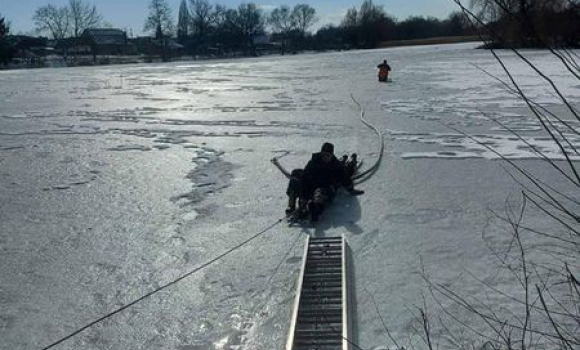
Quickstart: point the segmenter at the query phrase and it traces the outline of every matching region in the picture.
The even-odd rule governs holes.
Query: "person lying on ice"
[[[294,212],[296,208],[296,201],[298,201],[298,208],[297,217],[304,218],[310,214],[311,220],[316,222],[327,204],[331,202],[340,186],[344,187],[351,195],[359,195],[365,192],[354,188],[352,177],[356,170],[357,158],[354,153],[349,161],[347,156],[343,156],[340,162],[334,155],[334,145],[328,142],[323,144],[320,152],[313,154],[311,159],[304,169],[296,169],[291,172],[289,184],[286,192],[289,198],[289,202],[286,211],[289,214]]]

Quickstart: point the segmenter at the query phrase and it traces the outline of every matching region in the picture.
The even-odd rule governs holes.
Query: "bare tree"
[[[470,8],[479,19],[488,25],[493,25],[504,32],[502,36],[503,41],[494,43],[504,47],[508,45],[515,45],[519,47],[530,46],[543,46],[548,42],[561,42],[570,38],[573,43],[577,41],[579,35],[571,34],[578,31],[578,6],[575,0],[470,0]]]
[[[149,11],[150,11],[145,23],[144,28],[145,31],[154,31],[157,38],[162,38],[170,35],[173,31],[172,11],[168,4],[166,0],[151,0],[149,6]]]
[[[91,28],[101,24],[102,16],[98,12],[95,5],[91,5],[80,0],[69,0],[69,12],[71,29],[73,37],[79,37],[85,29]]]
[[[161,42],[162,50],[162,58],[164,62],[168,59],[167,50],[167,37],[169,37],[173,31],[172,13],[171,9],[165,0],[151,0],[149,6],[149,13],[144,26],[144,31],[154,31],[156,39],[157,39]]]
[[[5,23],[5,18],[1,16],[0,17],[0,40],[4,40],[6,36],[7,36],[9,32],[9,28],[8,24]]]
[[[243,3],[238,6],[238,9],[230,9],[225,12],[225,22],[222,30],[226,35],[232,46],[245,49],[249,49],[253,47],[253,37],[264,33],[264,29],[265,21],[261,11],[255,4],[251,3],[247,4]]]
[[[49,4],[38,8],[35,12],[33,19],[35,22],[37,32],[48,32],[54,40],[63,39],[67,36],[70,26],[70,20],[69,9],[66,7],[58,7]]]
[[[0,64],[6,65],[12,57],[13,50],[7,39],[7,37],[10,31],[9,25],[5,21],[4,17],[0,16]]]
[[[189,30],[190,17],[187,5],[186,0],[182,0],[179,9],[177,29],[177,37],[179,38],[183,38],[188,36]]]
[[[296,17],[292,15],[292,12],[288,6],[282,5],[271,12],[268,18],[268,23],[272,28],[274,32],[279,33],[285,35],[296,28],[297,23],[296,21]]]
[[[345,32],[346,39],[355,47],[368,48],[375,48],[379,42],[387,37],[388,33],[388,28],[394,26],[395,21],[386,14],[382,6],[376,5],[370,0],[365,0],[358,11],[354,8],[349,9],[341,24]]]
[[[243,4],[239,5],[235,19],[235,26],[238,31],[241,34],[249,40],[250,40],[252,36],[264,33],[264,19],[261,11],[253,2],[248,4]]]
[[[228,10],[225,5],[216,4],[214,8],[214,24],[217,31],[219,31],[223,29],[224,28],[227,21],[227,15],[226,15]]]
[[[281,46],[281,53],[284,54],[289,43],[290,39],[290,33],[296,29],[297,24],[296,19],[292,14],[292,12],[288,6],[282,5],[271,12],[267,20],[274,33],[278,34],[280,36],[282,45]]]
[[[379,21],[380,21],[386,17],[383,7],[379,5],[375,5],[371,0],[365,0],[361,6],[358,15],[358,21],[360,25],[374,24]]]
[[[498,20],[501,16],[501,8],[494,3],[493,0],[470,0],[470,7],[476,10],[477,15],[481,20],[486,22],[490,22]]]
[[[293,20],[296,22],[297,29],[304,35],[311,26],[319,20],[316,16],[316,12],[314,8],[306,4],[298,4],[293,8],[292,15]]]
[[[214,6],[210,4],[208,0],[190,0],[191,10],[191,21],[193,32],[193,34],[203,37],[207,35],[211,27],[214,23],[216,14],[214,10]]]
[[[341,23],[341,26],[345,28],[349,28],[356,27],[358,24],[358,10],[355,8],[357,7],[353,7],[348,9],[346,14]]]

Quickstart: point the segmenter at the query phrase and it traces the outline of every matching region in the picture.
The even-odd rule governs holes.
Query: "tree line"
[[[575,0],[472,0],[470,8],[482,19],[481,23],[470,22],[462,11],[453,13],[443,20],[431,17],[413,16],[401,21],[388,14],[383,6],[374,4],[372,0],[366,0],[358,7],[349,8],[340,24],[322,26],[314,34],[310,31],[319,21],[316,10],[308,4],[299,4],[292,7],[282,5],[268,12],[263,11],[254,3],[242,3],[238,7],[232,8],[205,0],[181,0],[175,23],[172,9],[165,0],[148,0],[148,15],[144,20],[144,31],[165,43],[169,39],[175,40],[184,46],[187,54],[198,55],[228,54],[232,52],[255,53],[260,37],[270,36],[270,50],[274,49],[281,53],[315,50],[360,49],[375,48],[385,41],[416,39],[444,36],[462,36],[477,33],[483,25],[494,28],[496,32],[503,35],[492,38],[490,44],[496,46],[512,45],[518,47],[557,45],[578,46],[580,39],[579,7]],[[57,41],[69,38],[78,38],[86,28],[110,27],[99,13],[95,5],[79,0],[70,0],[65,6],[45,5],[36,9],[33,16],[36,32]],[[9,26],[1,16],[0,62],[6,62],[15,51],[9,36]]]
[[[283,4],[266,14],[253,3],[241,4],[237,9],[228,9],[218,4],[213,4],[206,0],[182,0],[179,10],[176,34],[179,41],[184,44],[194,53],[201,53],[217,49],[251,50],[254,46],[250,38],[260,35],[270,34],[273,42],[277,44],[281,53],[311,50],[364,48],[373,48],[383,41],[425,38],[436,36],[449,36],[466,35],[471,31],[460,13],[454,13],[444,20],[434,18],[412,17],[401,22],[388,15],[382,6],[374,4],[372,0],[365,0],[359,8],[352,7],[339,25],[325,25],[313,34],[309,31],[319,20],[315,9],[308,4],[299,4],[292,7]],[[170,16],[166,16],[164,21],[159,15],[157,22],[147,28],[166,28],[164,35],[170,35],[172,26],[169,21]],[[165,0],[152,0],[152,4],[166,3]],[[166,13],[171,10],[166,5],[161,13]],[[157,34],[164,32],[157,29]]]
[[[5,21],[5,18],[0,16],[0,65],[6,65],[12,56],[14,52],[13,47],[9,43],[8,39],[8,35],[10,30],[8,25]]]
[[[532,47],[549,48],[566,47],[580,47],[580,2],[576,0],[472,0],[471,9],[463,12],[468,12],[475,26],[485,27],[489,38],[488,47],[505,48],[521,48]]]
[[[352,7],[339,25],[325,25],[314,33],[310,30],[320,21],[315,8],[306,4],[299,4],[292,7],[282,5],[268,12],[263,11],[254,3],[243,3],[236,7],[232,8],[205,0],[181,0],[175,24],[173,11],[166,0],[149,0],[147,16],[144,20],[144,31],[165,44],[169,38],[183,45],[187,54],[198,55],[220,55],[234,52],[248,54],[255,53],[257,45],[270,45],[269,49],[283,53],[316,50],[363,48],[372,48],[387,40],[412,39],[439,36],[465,35],[469,30],[457,12],[444,21],[434,18],[412,17],[401,22],[386,13],[383,7],[375,4],[370,0],[365,0],[359,8]],[[110,27],[99,13],[95,5],[79,0],[70,0],[66,5],[60,6],[49,4],[36,8],[33,17],[36,32],[56,41],[79,37],[85,29],[99,27]],[[9,48],[8,30],[6,30],[1,41]],[[0,57],[8,57],[12,51],[0,48]],[[266,36],[270,36],[270,41],[259,41]]]

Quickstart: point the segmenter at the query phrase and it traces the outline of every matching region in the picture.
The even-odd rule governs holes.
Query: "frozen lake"
[[[470,134],[548,180],[554,178],[550,168],[527,146],[484,114],[496,118],[554,159],[562,159],[523,103],[503,90],[501,83],[480,70],[505,78],[493,56],[471,44],[463,44],[218,61],[0,72],[0,349],[41,349],[79,328],[199,266],[276,222],[284,213],[286,179],[268,160],[289,151],[280,161],[286,168],[302,167],[324,141],[333,141],[337,154],[357,152],[368,167],[377,158],[378,138],[361,120],[351,93],[366,110],[367,119],[384,133],[386,149],[380,169],[360,186],[367,194],[356,198],[340,195],[316,227],[281,224],[215,264],[62,343],[56,349],[175,349],[179,350],[282,349],[286,339],[305,236],[346,236],[352,255],[354,340],[363,350],[391,347],[382,319],[399,343],[417,342],[414,315],[428,293],[420,270],[437,282],[471,296],[489,297],[466,270],[484,280],[498,275],[485,239],[499,245],[508,240],[503,223],[493,214],[505,212],[507,199],[519,201],[520,187],[505,171],[497,155],[454,129]],[[508,55],[506,61],[528,95],[556,111],[561,111],[557,98],[518,60]],[[572,80],[549,53],[529,50],[526,55],[557,81],[574,104],[580,102],[578,80]],[[393,68],[390,84],[376,83],[376,65],[386,57]],[[514,281],[504,276],[491,282],[496,288],[510,289]],[[549,225],[533,216],[525,219],[528,225]],[[578,146],[580,138],[570,138]]]

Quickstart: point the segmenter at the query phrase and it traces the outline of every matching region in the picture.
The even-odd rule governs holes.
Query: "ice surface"
[[[510,128],[510,130],[518,132],[519,136],[513,134],[501,135],[496,134],[482,135],[465,135],[432,133],[428,135],[421,134],[417,135],[404,135],[397,132],[393,140],[428,144],[434,147],[440,146],[445,151],[421,152],[405,152],[400,156],[405,159],[416,158],[475,158],[498,159],[537,159],[545,156],[553,160],[566,160],[557,143],[550,138],[542,137],[530,137],[522,136],[524,131],[538,131],[537,128]],[[580,138],[572,134],[568,134],[567,139],[574,148],[580,147]],[[565,145],[569,152],[569,160],[580,160],[579,156],[575,154],[569,146]],[[493,132],[497,128],[492,128]]]
[[[281,161],[287,168],[302,167],[325,140],[335,142],[337,154],[356,152],[370,165],[377,155],[377,137],[358,120],[359,112],[349,95],[353,94],[366,109],[368,119],[386,135],[386,151],[380,170],[362,185],[366,195],[352,198],[341,193],[315,228],[279,225],[216,264],[60,345],[58,349],[281,349],[285,342],[305,235],[347,237],[353,269],[354,341],[365,349],[393,349],[380,318],[384,318],[395,338],[418,344],[412,311],[426,293],[422,269],[434,280],[475,298],[491,298],[465,272],[471,271],[500,289],[514,289],[513,278],[496,274],[492,256],[481,235],[499,246],[506,239],[501,221],[491,213],[504,212],[507,198],[515,198],[521,189],[505,172],[495,150],[547,179],[559,179],[530,145],[557,160],[563,157],[522,103],[505,91],[500,83],[477,68],[506,79],[488,51],[474,50],[475,43],[220,61],[0,72],[0,274],[0,342],[2,349],[38,349],[193,269],[267,227],[284,215],[286,179],[268,160],[287,151]],[[528,93],[554,111],[566,115],[552,92],[513,57],[506,53],[506,61]],[[540,51],[525,52],[553,76],[574,104],[579,102],[578,88],[553,58]],[[391,84],[377,84],[375,66],[386,56],[393,68]],[[497,298],[495,304],[512,309],[515,304]],[[577,147],[580,140],[560,125]],[[529,217],[527,224],[549,225]],[[509,130],[518,131],[526,143],[514,136]],[[473,135],[477,142],[454,129]]]

